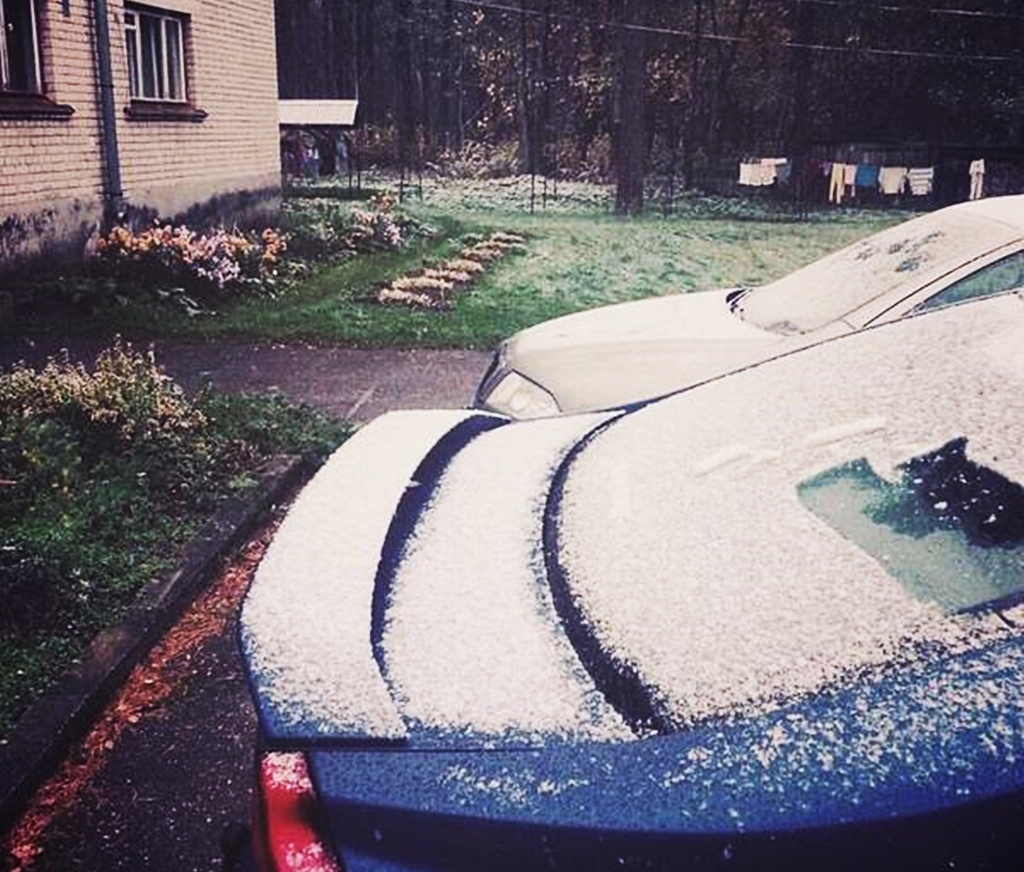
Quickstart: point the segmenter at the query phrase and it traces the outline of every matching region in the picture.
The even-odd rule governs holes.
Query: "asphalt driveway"
[[[256,724],[235,639],[237,606],[242,588],[235,585],[222,594],[234,605],[224,625],[180,654],[173,674],[174,692],[158,704],[124,714],[116,739],[102,743],[102,766],[89,778],[70,813],[54,818],[34,846],[41,850],[29,868],[41,872],[64,870],[211,872],[220,868],[220,838],[225,825],[247,820]],[[202,345],[159,343],[153,348],[157,359],[174,378],[190,389],[207,383],[226,391],[275,392],[360,422],[397,408],[465,406],[489,357],[480,351],[372,350],[225,343]],[[89,362],[106,343],[89,341],[15,340],[0,346],[0,368],[22,359],[37,365],[66,345],[71,358]],[[6,865],[17,866],[9,856]]]

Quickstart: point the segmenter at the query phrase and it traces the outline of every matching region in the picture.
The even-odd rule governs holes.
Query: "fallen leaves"
[[[499,261],[509,253],[525,251],[525,240],[522,236],[498,231],[483,239],[470,239],[457,256],[436,266],[422,269],[408,275],[397,278],[378,292],[377,298],[380,303],[398,304],[442,311],[450,309],[453,296],[458,291],[471,284],[490,265]]]

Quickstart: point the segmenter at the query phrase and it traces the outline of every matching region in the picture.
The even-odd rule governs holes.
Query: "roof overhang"
[[[302,126],[354,126],[358,100],[316,99],[278,99],[279,122],[281,126],[297,127]]]

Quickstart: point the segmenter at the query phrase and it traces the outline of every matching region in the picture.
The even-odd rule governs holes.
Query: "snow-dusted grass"
[[[369,254],[319,271],[279,298],[243,304],[210,317],[174,326],[177,331],[208,336],[228,333],[282,339],[309,339],[374,346],[489,348],[515,331],[555,316],[599,305],[655,295],[761,282],[773,279],[904,217],[895,213],[863,212],[823,213],[805,221],[782,220],[755,204],[723,199],[686,201],[676,215],[621,219],[609,214],[607,187],[560,182],[545,201],[535,188],[535,212],[530,213],[530,179],[522,177],[484,181],[424,179],[423,198],[408,196],[399,208],[437,230],[436,236],[419,238],[403,251]],[[392,280],[418,270],[438,267],[461,250],[467,233],[485,237],[496,231],[514,232],[527,238],[526,253],[495,264],[445,311],[431,311],[411,306],[380,306],[375,297]],[[364,184],[396,190],[396,180],[366,178]]]
[[[529,177],[488,181],[425,180],[422,201],[412,201],[409,208],[429,221],[443,214],[468,224],[487,221],[527,237],[529,250],[509,268],[491,270],[446,318],[469,325],[483,347],[524,327],[552,317],[592,307],[658,295],[763,283],[786,274],[829,252],[903,219],[905,215],[889,212],[856,212],[818,215],[807,221],[781,221],[758,207],[727,200],[695,200],[672,216],[652,214],[626,219],[613,216],[607,207],[608,189],[597,186],[562,182],[543,208],[538,195],[534,212],[530,214]],[[438,324],[438,336],[448,331],[447,325]]]

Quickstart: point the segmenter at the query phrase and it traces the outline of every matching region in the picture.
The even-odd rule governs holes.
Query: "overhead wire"
[[[510,13],[538,18],[547,15],[561,20],[583,22],[596,26],[641,32],[656,35],[679,36],[692,39],[699,36],[701,40],[732,43],[755,43],[752,38],[686,30],[621,22],[614,22],[592,18],[546,13],[541,10],[489,0],[452,0],[457,5]],[[898,57],[919,59],[980,62],[991,63],[1024,63],[1024,56],[952,53],[946,52],[874,48],[869,46],[810,43],[787,40],[777,44],[785,48],[824,52]],[[908,11],[974,14],[971,10],[923,9],[911,7],[873,6],[869,7],[891,11],[902,9]],[[817,3],[823,5],[844,5],[850,8],[870,8],[859,4],[848,4],[835,0],[801,0],[801,2]],[[1024,20],[1024,16],[998,15],[992,13],[992,17],[1004,17]]]
[[[921,7],[900,5],[853,2],[849,0],[798,0],[799,3],[855,10],[874,10],[899,14],[915,13],[919,14],[942,15],[978,18],[1024,21],[1024,16],[1016,13],[931,6]]]

